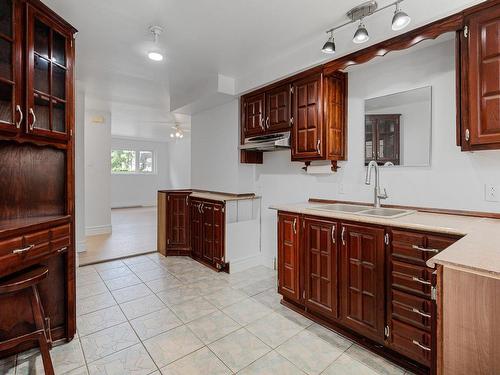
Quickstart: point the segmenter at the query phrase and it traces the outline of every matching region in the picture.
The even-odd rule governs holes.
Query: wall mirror
[[[429,166],[431,153],[432,102],[432,88],[429,86],[365,100],[365,139],[364,143],[365,155],[364,161],[366,166],[373,159],[381,166]]]

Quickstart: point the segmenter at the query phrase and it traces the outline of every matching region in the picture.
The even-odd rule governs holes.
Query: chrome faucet
[[[375,171],[375,175],[374,198],[374,208],[381,208],[381,200],[389,198],[388,197],[385,187],[382,194],[379,182],[380,181],[379,174],[379,166],[376,161],[372,160],[368,165],[365,183],[367,185],[371,185],[371,172],[373,168]]]

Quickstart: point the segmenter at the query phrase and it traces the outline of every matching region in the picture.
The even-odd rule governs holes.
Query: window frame
[[[156,152],[151,149],[136,148],[128,147],[122,148],[112,148],[110,155],[110,171],[112,175],[157,175],[156,160]],[[135,156],[135,171],[131,172],[123,171],[124,172],[118,171],[113,171],[112,168],[111,159],[112,155],[111,154],[115,151],[127,151],[134,152]],[[139,158],[141,152],[147,152],[151,153],[152,157],[152,171],[148,172],[140,171],[140,162]]]

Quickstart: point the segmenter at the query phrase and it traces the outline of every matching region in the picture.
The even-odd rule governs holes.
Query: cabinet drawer
[[[393,258],[418,264],[425,265],[427,260],[431,258],[455,242],[457,239],[437,235],[433,235],[395,230],[392,230],[392,239],[391,254]]]
[[[67,237],[69,240],[70,234],[70,225],[63,225],[65,226],[60,226],[52,229],[50,230],[51,234],[51,240],[60,239],[58,238]]]
[[[391,283],[394,288],[412,292],[430,298],[431,294],[432,278],[432,274],[433,270],[429,268],[406,263],[394,260],[391,260]]]
[[[51,248],[53,252],[58,252],[69,247],[70,243],[70,238],[68,237],[61,237],[63,238],[56,239],[52,241],[51,242]]]
[[[414,326],[418,328],[430,331],[432,323],[432,301],[427,299],[408,294],[394,289],[391,289],[391,305],[392,317]]]
[[[45,230],[41,231],[28,234],[23,236],[24,238],[24,242],[25,246],[35,245],[48,242],[50,239],[50,231],[48,230]]]
[[[21,237],[15,237],[17,238],[8,239],[0,242],[0,258],[6,255],[12,254],[13,251],[22,248],[23,238]]]
[[[4,253],[0,258],[0,275],[5,275],[13,272],[25,266],[28,266],[37,262],[47,257],[51,252],[50,242],[46,242],[42,243],[24,245],[11,250],[9,253]]]
[[[400,322],[396,320],[392,320],[391,345],[394,349],[414,360],[427,366],[430,366],[432,357],[431,340],[431,335],[427,332]]]

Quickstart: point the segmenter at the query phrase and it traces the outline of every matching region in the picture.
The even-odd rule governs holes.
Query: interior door
[[[285,131],[289,130],[291,125],[291,84],[287,84],[268,91],[265,96],[266,102],[266,118],[265,123],[266,131],[271,133]]]
[[[244,98],[243,103],[243,126],[245,138],[262,134],[265,132],[265,94],[263,93],[248,98]]]
[[[214,207],[212,203],[203,202],[201,210],[203,219],[203,230],[202,234],[203,242],[202,256],[204,261],[211,263],[213,263],[214,257]]]
[[[0,102],[0,132],[17,133],[21,127],[25,115],[24,106],[22,102],[22,48],[21,8],[20,3],[16,0],[1,0],[0,3]]]
[[[50,19],[32,7],[28,5],[27,46],[27,105],[28,109],[27,118],[27,132],[35,135],[64,140],[68,138],[68,125],[73,110],[66,105],[71,99],[73,89],[71,85],[72,71],[72,37],[67,35]]]
[[[359,333],[376,341],[383,343],[384,339],[384,324],[385,320],[384,301],[384,259],[385,255],[384,234],[384,229],[366,226],[351,225],[343,223],[341,229],[342,253],[342,319],[343,323]]]
[[[293,119],[292,160],[311,160],[324,158],[325,154],[325,150],[323,138],[323,115],[322,92],[322,74],[316,74],[299,81],[293,83]]]
[[[305,219],[305,226],[304,252],[305,264],[304,274],[305,284],[305,302],[307,307],[329,317],[338,318],[338,272],[337,223],[325,220],[313,219]]]
[[[468,76],[470,123],[470,143],[471,147],[492,144],[500,144],[500,30],[500,6],[486,9],[472,16],[467,20],[468,26]]]
[[[281,211],[278,216],[278,281],[279,279],[278,292],[284,296],[297,301],[301,300],[300,281],[300,256],[299,252],[300,244],[300,237],[299,232],[300,224],[298,215],[281,213]]]

